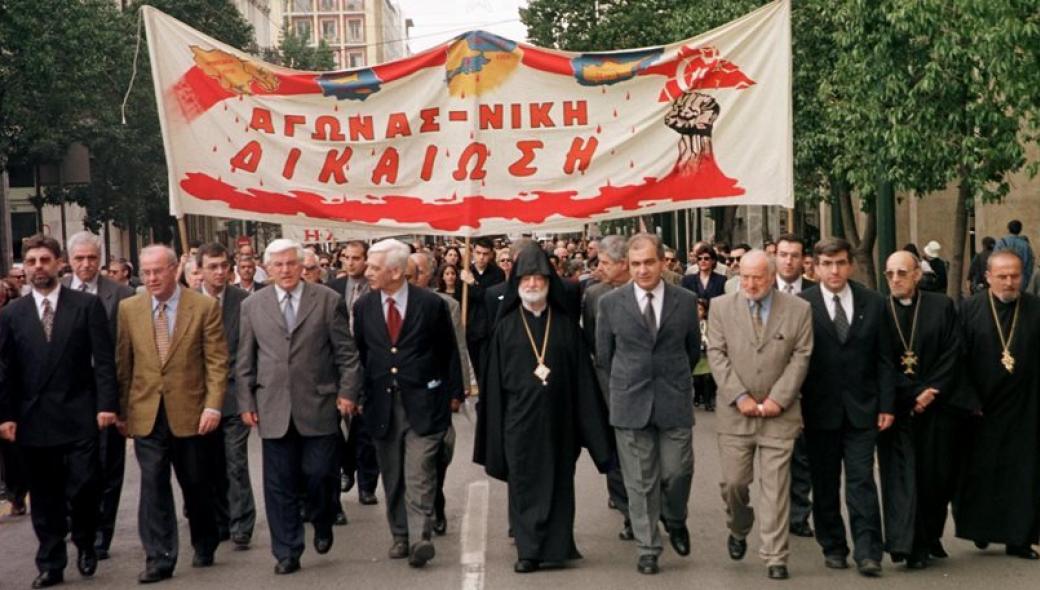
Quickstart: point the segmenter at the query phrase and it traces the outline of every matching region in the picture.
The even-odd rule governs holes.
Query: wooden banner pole
[[[461,316],[464,331],[467,327],[469,284],[465,281],[463,281],[462,288]],[[462,269],[459,270],[459,277],[461,278],[463,270],[469,270],[470,252],[470,248],[471,238],[467,235],[465,239],[465,247],[462,258]]]

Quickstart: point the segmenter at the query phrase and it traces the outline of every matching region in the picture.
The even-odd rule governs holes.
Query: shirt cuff
[[[205,408],[203,412],[205,413],[209,413],[214,414],[218,416],[222,416],[222,412],[219,410],[214,409],[210,408]]]
[[[737,397],[734,403],[734,405],[736,405],[740,403],[745,399],[749,397],[749,393],[743,393]]]

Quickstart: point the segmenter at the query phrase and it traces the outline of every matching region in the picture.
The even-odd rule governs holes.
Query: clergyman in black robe
[[[574,484],[575,464],[583,446],[601,471],[606,471],[614,455],[613,440],[604,400],[598,389],[591,360],[575,321],[567,316],[561,284],[552,271],[545,254],[537,249],[526,249],[519,254],[488,349],[486,371],[481,380],[474,460],[484,465],[489,476],[508,482],[509,516],[519,557],[514,569],[520,574],[537,570],[542,563],[559,563],[581,557],[574,543],[575,497]],[[534,374],[541,362],[550,373]],[[541,304],[534,297],[546,286]],[[520,295],[521,284],[526,291],[524,300]]]
[[[987,277],[989,288],[961,304],[963,382],[977,398],[978,410],[972,421],[964,465],[965,473],[954,503],[954,515],[957,537],[973,540],[982,549],[990,543],[1004,543],[1009,555],[1030,559],[1040,558],[1030,545],[1038,543],[1038,522],[1040,518],[1040,328],[1040,298],[1021,292],[1022,264],[1017,255],[1009,251],[996,251],[988,259]]]
[[[954,302],[943,294],[920,291],[921,271],[919,261],[908,252],[900,251],[889,256],[885,271],[891,295],[886,303],[888,320],[893,322],[890,332],[893,365],[896,369],[896,404],[894,426],[879,435],[878,450],[884,518],[885,548],[895,560],[905,559],[910,569],[926,568],[930,555],[946,557],[940,541],[947,517],[947,508],[956,487],[958,459],[956,446],[959,427],[974,405],[958,386],[957,365],[959,358],[959,328]]]

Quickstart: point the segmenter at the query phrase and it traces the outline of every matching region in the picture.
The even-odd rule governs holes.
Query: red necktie
[[[391,342],[391,344],[396,344],[400,333],[402,321],[399,311],[396,307],[395,301],[392,297],[387,299],[387,303],[388,307],[386,317],[387,327]]]

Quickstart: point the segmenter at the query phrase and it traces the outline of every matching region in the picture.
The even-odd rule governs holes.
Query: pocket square
[[[432,381],[428,382],[427,387],[430,391],[436,388],[441,384],[441,380],[430,380]]]
[[[784,338],[783,334],[779,334],[779,333],[774,336],[774,339],[779,340],[784,340]]]

